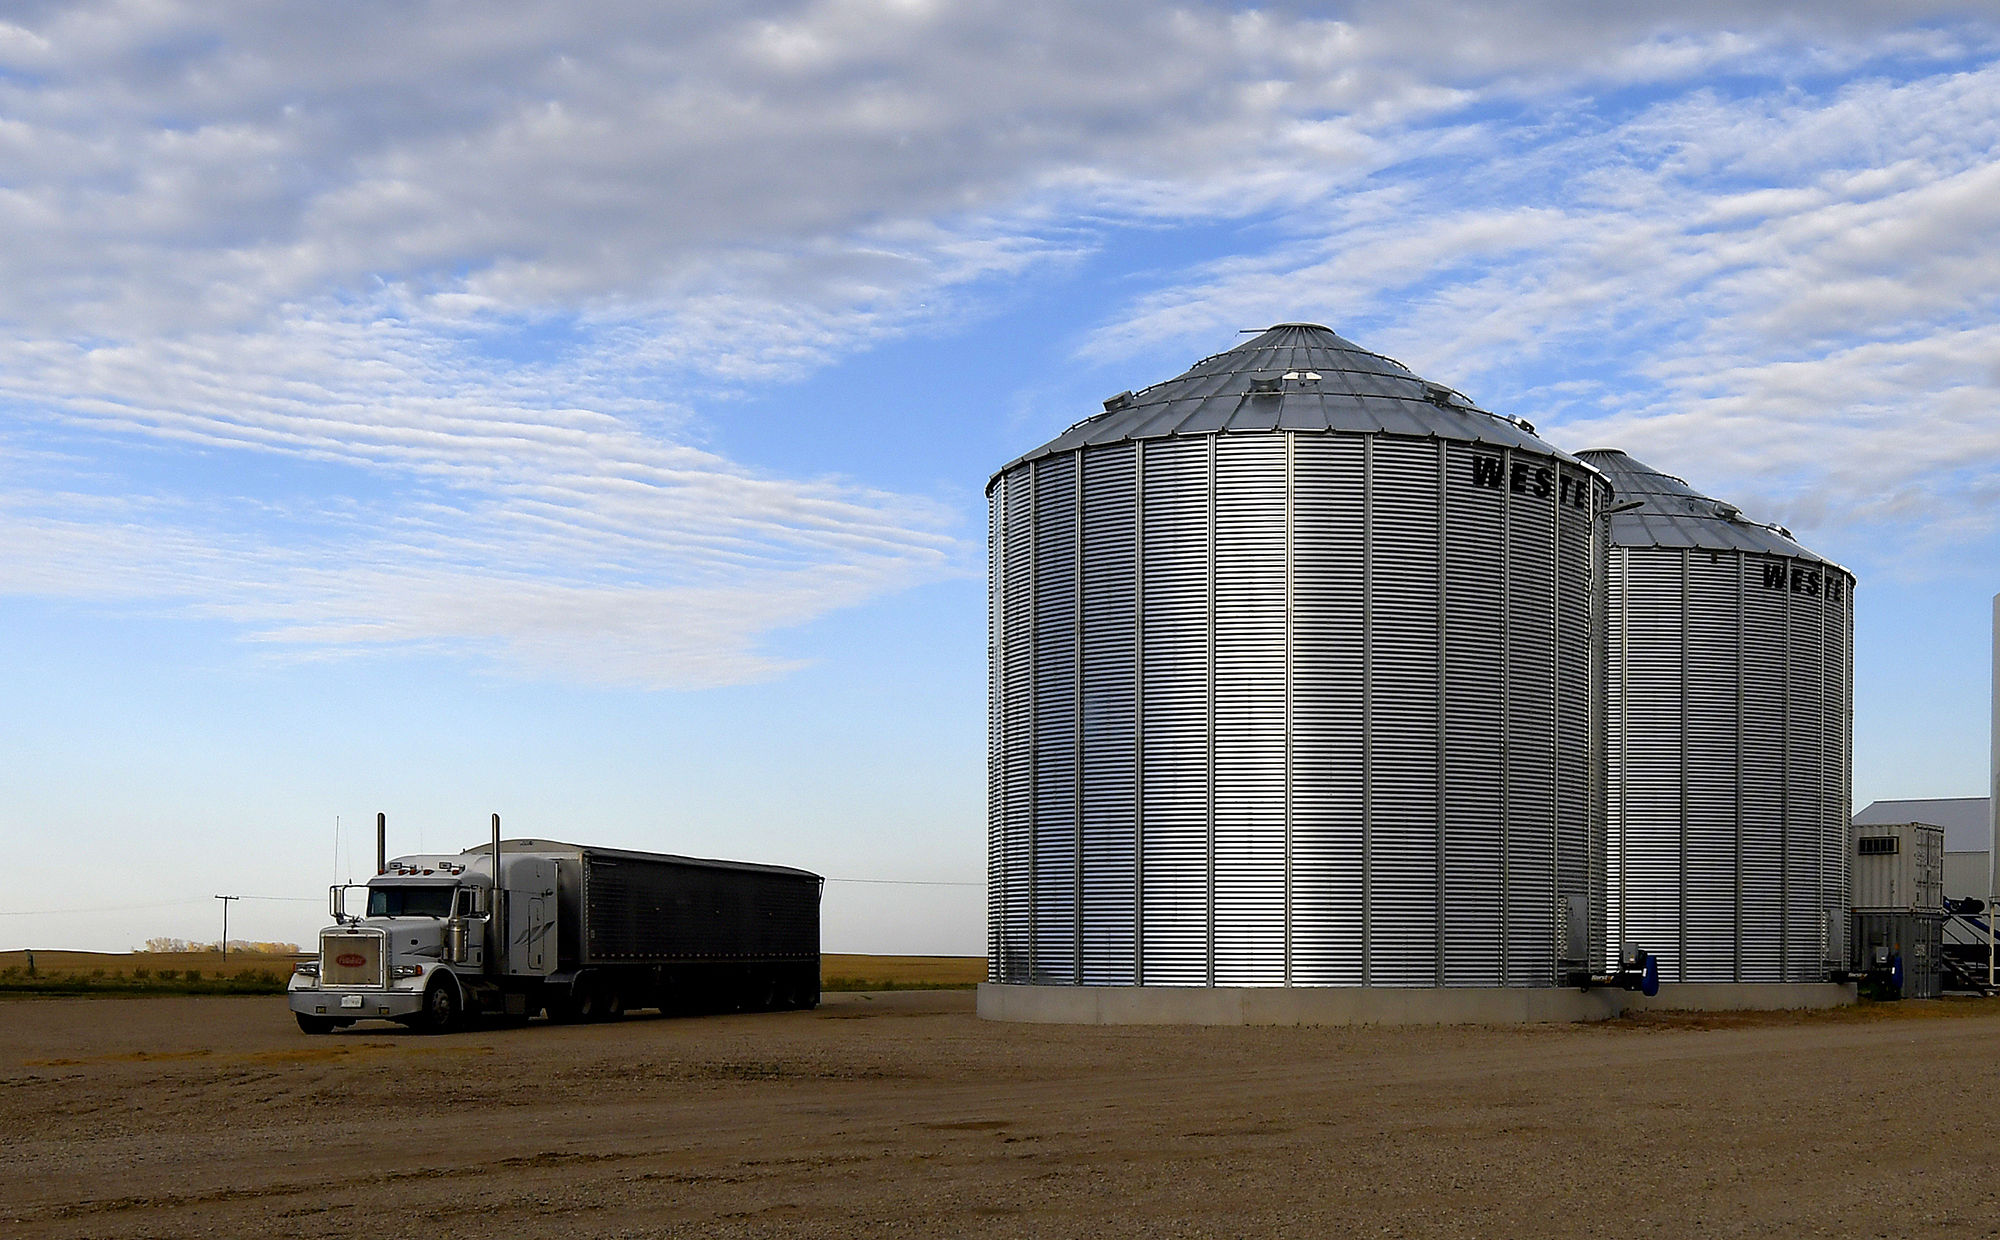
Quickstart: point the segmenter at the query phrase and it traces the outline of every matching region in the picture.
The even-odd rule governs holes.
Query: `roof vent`
[[[1264,395],[1277,394],[1281,392],[1282,384],[1281,378],[1265,377],[1254,377],[1249,381],[1248,392],[1253,395]]]
[[[1437,383],[1425,381],[1423,387],[1425,397],[1432,403],[1441,407],[1449,408],[1464,401],[1463,397],[1452,389]]]
[[[1739,507],[1732,504],[1719,502],[1714,507],[1715,515],[1727,521],[1739,521],[1743,515]]]
[[[1103,408],[1108,412],[1127,407],[1132,404],[1133,394],[1130,389],[1103,400]]]

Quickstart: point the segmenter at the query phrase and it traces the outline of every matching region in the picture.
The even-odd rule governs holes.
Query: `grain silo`
[[[1740,511],[1614,450],[1581,453],[1610,479],[1617,499],[1611,516],[1608,735],[1609,916],[1612,945],[1631,942],[1658,956],[1661,980],[1670,983],[1818,983],[1840,967],[1849,896],[1848,830],[1851,730],[1853,576],[1800,544],[1785,529],[1748,520]]]
[[[1547,989],[1606,950],[1596,904],[1602,893],[1603,479],[1514,420],[1495,415],[1316,324],[1281,324],[1163,384],[1106,400],[1104,411],[1004,467],[990,483],[989,981],[981,1011],[1031,1019],[1208,1019],[1222,990],[1359,987],[1379,1001],[1345,1010],[1362,1018],[1526,1014],[1467,993]],[[1109,1014],[1096,990],[1131,989],[1124,1017]]]

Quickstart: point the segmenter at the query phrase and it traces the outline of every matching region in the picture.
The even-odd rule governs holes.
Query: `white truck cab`
[[[453,1028],[465,1015],[484,1011],[526,1017],[541,1005],[529,1006],[554,968],[556,956],[556,877],[554,861],[539,857],[502,855],[499,900],[494,899],[493,853],[479,852],[455,855],[411,855],[380,862],[381,871],[364,886],[343,884],[330,889],[330,908],[336,924],[321,930],[318,959],[298,964],[287,988],[290,1004],[302,1031],[321,1034],[363,1019],[383,1019],[439,1030]],[[356,912],[356,890],[366,895]]]

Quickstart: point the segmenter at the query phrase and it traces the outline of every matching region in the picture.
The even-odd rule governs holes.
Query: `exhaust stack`
[[[376,824],[377,864],[377,876],[386,872],[386,814],[378,811]]]
[[[492,948],[487,955],[487,971],[493,973],[501,972],[501,962],[499,958],[506,942],[507,929],[502,911],[503,903],[501,872],[501,833],[500,816],[496,812],[491,817],[493,872],[489,921],[493,928]]]

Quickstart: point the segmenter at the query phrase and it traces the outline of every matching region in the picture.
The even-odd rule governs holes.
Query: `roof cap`
[[[1136,392],[1122,392],[1104,401],[1104,410],[1080,421],[1048,443],[1008,463],[999,473],[1036,459],[1085,447],[1140,440],[1271,431],[1382,433],[1517,449],[1581,464],[1538,437],[1527,421],[1483,410],[1456,389],[1421,378],[1397,361],[1364,349],[1318,323],[1287,322],[1274,325],[1230,349],[1201,360],[1179,376]]]

